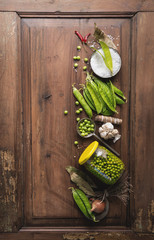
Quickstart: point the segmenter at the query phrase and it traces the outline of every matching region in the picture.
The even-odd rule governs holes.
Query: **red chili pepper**
[[[77,31],[75,31],[75,34],[79,37],[83,44],[84,40],[84,39],[81,34]]]
[[[88,33],[84,38],[84,43],[87,43],[88,38],[91,34],[92,33]]]

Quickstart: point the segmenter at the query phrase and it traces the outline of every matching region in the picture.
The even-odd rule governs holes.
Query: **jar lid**
[[[85,163],[85,162],[89,160],[89,159],[93,154],[96,150],[99,144],[97,141],[95,141],[91,143],[84,151],[81,155],[79,159],[79,164],[81,165]]]

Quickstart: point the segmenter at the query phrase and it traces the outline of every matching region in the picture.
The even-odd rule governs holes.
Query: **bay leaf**
[[[74,172],[84,179],[84,180],[88,182],[90,186],[94,189],[97,189],[98,188],[96,184],[94,182],[89,176],[90,175],[88,175],[82,171],[72,166],[67,166],[66,168],[67,172],[71,174],[72,173]]]
[[[96,23],[95,22],[95,27],[94,36],[96,40],[97,41],[101,40],[107,44],[107,46],[112,48],[116,50],[117,50],[117,48],[113,42],[107,35],[106,33],[105,35],[105,32],[97,27]]]
[[[73,182],[78,186],[80,190],[81,190],[86,194],[90,196],[95,196],[95,193],[89,184],[84,179],[74,172],[70,174],[71,180]]]

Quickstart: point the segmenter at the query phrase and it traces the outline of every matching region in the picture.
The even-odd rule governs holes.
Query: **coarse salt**
[[[99,52],[95,52],[92,56],[90,61],[91,67],[94,73],[100,77],[105,78],[109,78],[117,74],[119,71],[121,67],[121,60],[120,56],[117,51],[111,48],[109,48],[111,54],[113,67],[113,71],[111,75],[111,72],[107,67],[100,53],[104,56],[104,53],[102,49],[98,49]]]

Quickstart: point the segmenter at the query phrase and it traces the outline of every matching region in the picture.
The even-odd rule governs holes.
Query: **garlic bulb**
[[[100,127],[99,126],[99,130],[98,130],[100,134],[101,137],[106,140],[108,139],[112,139],[113,137],[114,141],[113,139],[114,144],[118,139],[120,139],[121,136],[116,128],[115,130],[114,127],[112,123],[108,122],[104,124]]]

